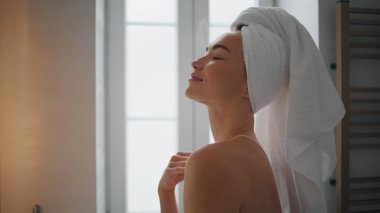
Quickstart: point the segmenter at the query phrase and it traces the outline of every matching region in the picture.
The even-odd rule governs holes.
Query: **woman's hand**
[[[183,181],[184,177],[185,168],[187,160],[191,154],[191,152],[178,152],[177,154],[172,156],[168,165],[163,174],[159,183],[158,191],[162,193],[170,192],[174,192],[176,186],[179,182]]]

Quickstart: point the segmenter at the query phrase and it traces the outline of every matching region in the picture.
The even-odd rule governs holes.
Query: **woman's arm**
[[[161,213],[178,213],[178,210],[176,202],[175,193],[175,189],[176,185],[184,179],[185,166],[188,158],[191,154],[190,152],[179,152],[172,157],[160,181],[158,188],[158,192],[160,200]]]
[[[170,192],[166,192],[162,191],[159,190],[159,194],[161,210],[161,213],[178,213],[177,205],[176,202],[175,193],[174,191]]]

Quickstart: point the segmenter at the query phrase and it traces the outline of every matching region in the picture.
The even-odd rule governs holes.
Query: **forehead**
[[[239,31],[232,31],[223,34],[216,38],[210,45],[210,47],[211,47],[216,44],[220,44],[225,46],[233,53],[241,53],[242,51],[242,39],[241,32]]]

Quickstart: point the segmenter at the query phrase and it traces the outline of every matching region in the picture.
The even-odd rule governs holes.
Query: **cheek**
[[[240,91],[240,88],[242,84],[242,80],[240,75],[234,70],[230,69],[227,69],[223,68],[225,69],[220,69],[216,71],[210,71],[208,81],[209,86],[208,90],[214,94],[225,95],[238,94],[236,93]]]

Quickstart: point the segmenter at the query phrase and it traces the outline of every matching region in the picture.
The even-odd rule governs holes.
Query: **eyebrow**
[[[213,46],[212,49],[213,50],[220,48],[224,49],[225,50],[230,53],[232,52],[225,46],[220,44],[217,44]],[[208,49],[210,48],[206,47],[206,51],[208,51]]]

